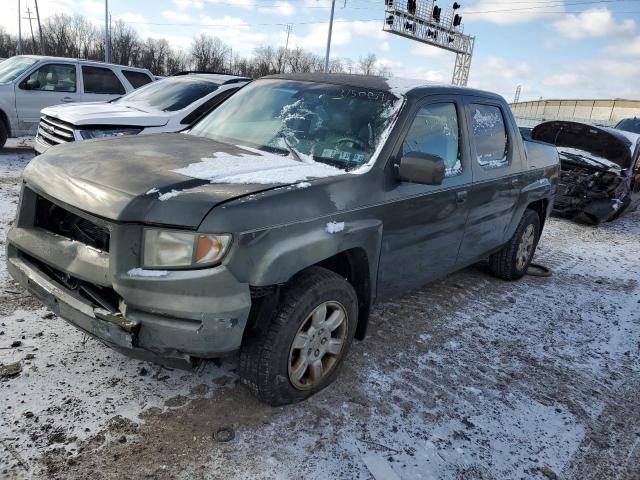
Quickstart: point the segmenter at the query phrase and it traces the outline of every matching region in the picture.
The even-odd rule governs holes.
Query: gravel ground
[[[0,381],[0,478],[188,478],[219,479],[252,478],[373,478],[384,470],[404,479],[640,479],[640,212],[634,211],[613,223],[594,228],[552,218],[543,236],[535,260],[553,269],[552,278],[528,277],[517,283],[506,283],[486,275],[482,264],[374,308],[368,339],[355,343],[337,382],[307,402],[275,409],[256,402],[238,382],[233,358],[221,364],[207,363],[197,372],[183,372],[129,359],[84,335],[45,309],[7,278],[3,252],[0,257],[0,365],[20,361],[21,373]],[[0,152],[0,242],[4,251],[5,233],[16,207],[19,173],[32,154],[21,147]]]

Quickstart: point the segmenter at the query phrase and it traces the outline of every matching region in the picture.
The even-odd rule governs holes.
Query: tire
[[[3,121],[0,119],[0,149],[3,148],[6,142],[8,135],[8,133],[5,125]]]
[[[239,373],[242,380],[257,398],[273,407],[299,402],[318,392],[333,382],[348,351],[356,329],[358,310],[358,300],[354,289],[346,280],[335,273],[320,267],[311,267],[295,276],[283,290],[280,302],[268,325],[260,326],[245,340],[240,352]],[[326,323],[320,321],[324,311]],[[318,359],[323,368],[317,369]],[[339,326],[333,326],[340,320]]]
[[[525,275],[530,264],[536,249],[540,234],[540,219],[538,213],[530,209],[526,209],[513,236],[505,246],[498,252],[490,256],[489,261],[489,271],[495,276],[504,280],[511,281],[517,280],[521,278]]]

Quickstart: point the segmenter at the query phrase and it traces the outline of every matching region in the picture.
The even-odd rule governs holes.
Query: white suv
[[[40,116],[40,112],[43,108],[62,103],[100,101],[107,101],[123,95],[153,81],[154,77],[149,70],[90,61],[66,58],[29,55],[27,56],[16,56],[0,62],[0,149],[8,137],[35,135]]]
[[[58,105],[43,109],[34,147],[37,153],[42,153],[52,146],[63,143],[98,138],[166,132],[175,132],[187,129],[247,83],[251,79],[231,75],[196,72],[184,72],[155,82],[112,101]]]

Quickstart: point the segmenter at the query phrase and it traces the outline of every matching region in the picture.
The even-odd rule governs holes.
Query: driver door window
[[[47,64],[30,74],[21,84],[21,88],[27,89],[27,84],[29,84],[28,90],[55,92],[76,92],[76,69],[75,65],[63,64]]]
[[[418,112],[403,143],[403,156],[413,151],[440,156],[445,162],[446,169],[445,176],[449,177],[461,175],[462,171],[460,144],[460,134],[457,110],[453,102],[431,104],[423,107]]]

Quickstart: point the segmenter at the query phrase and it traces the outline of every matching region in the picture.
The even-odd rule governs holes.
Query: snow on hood
[[[236,155],[225,152],[216,152],[212,158],[204,158],[199,162],[190,164],[186,167],[171,171],[182,175],[221,184],[288,184],[300,182],[313,178],[321,178],[347,174],[344,170],[324,164],[312,161],[299,161],[292,158],[248,148],[243,146],[237,147],[247,152]]]
[[[85,102],[83,103],[73,103],[48,107],[42,110],[43,114],[49,116],[71,123],[76,126],[89,125],[121,125],[146,127],[157,126],[164,126],[168,121],[169,117],[166,113],[158,111],[145,111],[138,108],[134,105],[123,102]]]

